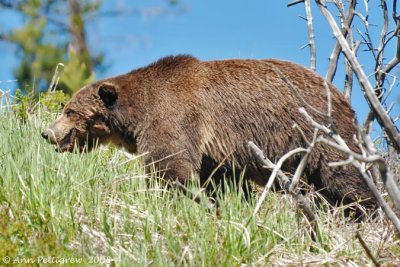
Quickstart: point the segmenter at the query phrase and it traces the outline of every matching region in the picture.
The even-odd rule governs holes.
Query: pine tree
[[[69,94],[80,88],[84,84],[94,80],[94,70],[102,67],[103,55],[92,55],[89,50],[85,34],[85,16],[99,10],[100,0],[86,0],[82,1],[74,0],[24,0],[18,1],[0,0],[0,7],[16,11],[23,17],[24,23],[22,27],[13,29],[10,33],[1,35],[0,38],[16,44],[20,63],[14,70],[14,74],[20,85],[26,92],[37,92],[47,90],[56,67],[58,63],[63,63],[64,69],[58,88]]]

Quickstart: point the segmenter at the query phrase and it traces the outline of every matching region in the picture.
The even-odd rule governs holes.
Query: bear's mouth
[[[61,142],[57,144],[57,146],[56,151],[60,153],[67,152],[72,152],[72,151],[74,148],[74,143],[78,140],[75,140],[76,135],[76,131],[77,132],[75,128],[72,128],[68,133],[61,141]]]

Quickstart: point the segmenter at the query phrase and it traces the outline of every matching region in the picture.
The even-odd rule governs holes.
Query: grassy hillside
[[[255,193],[254,200],[245,202],[239,194],[233,192],[220,195],[220,216],[214,211],[208,211],[205,204],[198,204],[176,190],[166,189],[151,178],[147,178],[142,171],[139,160],[114,148],[106,147],[87,154],[59,154],[41,138],[40,131],[56,116],[43,113],[27,116],[25,122],[11,112],[2,111],[0,115],[0,263],[45,264],[49,262],[58,265],[62,264],[130,266],[134,264],[138,266],[222,266],[311,265],[342,265],[363,266],[373,264],[354,235],[358,229],[375,258],[382,264],[393,264],[400,256],[399,244],[394,239],[390,225],[379,217],[373,222],[355,224],[342,216],[342,211],[318,209],[320,231],[317,242],[312,241],[307,223],[301,214],[297,213],[296,205],[289,196],[273,192],[267,199],[258,215],[249,220],[259,195]],[[194,181],[191,190],[196,191],[198,187]]]

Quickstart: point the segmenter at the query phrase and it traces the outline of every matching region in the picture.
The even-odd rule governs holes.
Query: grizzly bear
[[[329,84],[332,107],[332,118],[325,115],[328,105],[327,88],[323,78],[308,69],[289,62],[276,60],[225,60],[204,62],[187,55],[165,57],[148,66],[122,75],[98,81],[79,90],[65,106],[62,115],[41,135],[59,148],[60,152],[77,150],[88,151],[97,145],[112,142],[132,153],[147,153],[143,158],[145,166],[151,166],[153,161],[157,169],[163,172],[163,177],[184,182],[197,175],[203,184],[211,175],[217,180],[227,177],[226,173],[244,173],[244,179],[250,179],[261,185],[265,185],[271,171],[263,168],[248,147],[248,142],[252,141],[261,148],[271,161],[277,161],[282,155],[295,148],[307,146],[307,139],[311,141],[314,130],[299,112],[299,107],[304,107],[315,120],[334,129],[354,151],[359,151],[352,136],[356,133],[354,112],[345,98],[333,85]],[[351,203],[359,200],[365,208],[373,208],[376,204],[373,196],[355,168],[351,165],[335,167],[328,166],[329,162],[344,160],[346,156],[326,145],[318,143],[311,154],[304,173],[308,183],[313,185],[332,203]],[[296,155],[285,162],[281,170],[292,174],[303,155]]]

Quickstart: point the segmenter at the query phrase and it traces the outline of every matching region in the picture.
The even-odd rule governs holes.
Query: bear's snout
[[[55,144],[56,142],[55,134],[54,131],[49,128],[48,128],[44,130],[41,134],[42,137],[50,142],[50,143]]]
[[[45,129],[41,134],[42,137],[47,140],[48,138],[48,133]]]

